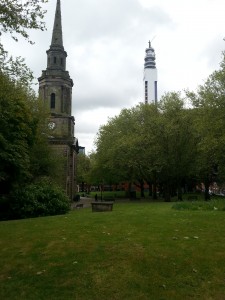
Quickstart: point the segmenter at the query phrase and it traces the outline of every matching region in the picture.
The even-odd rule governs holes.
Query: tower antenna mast
[[[151,42],[152,44],[152,42],[156,37],[156,35],[152,38]]]
[[[154,40],[156,36],[155,36],[150,40],[149,41],[149,49],[151,46],[151,44],[153,40]]]

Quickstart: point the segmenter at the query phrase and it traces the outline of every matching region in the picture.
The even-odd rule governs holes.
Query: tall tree
[[[121,111],[120,115],[109,120],[108,124],[101,127],[97,138],[97,152],[96,156],[98,164],[102,171],[102,175],[107,182],[115,184],[124,181],[129,182],[129,186],[137,180],[141,186],[143,182],[142,165],[141,158],[142,158],[141,151],[142,141],[140,138],[140,129],[142,125],[142,120],[140,112],[142,107],[138,106],[131,109],[125,109]]]
[[[1,193],[9,192],[12,186],[15,182],[19,182],[30,176],[29,169],[29,150],[32,146],[34,142],[35,130],[36,125],[35,121],[32,117],[32,113],[29,106],[30,100],[29,95],[23,87],[12,82],[7,76],[0,73],[0,126],[1,130],[0,135],[0,185]]]
[[[224,152],[225,144],[225,138],[224,134],[225,122],[225,53],[223,52],[222,59],[219,70],[214,71],[208,78],[205,83],[198,88],[197,92],[187,92],[187,96],[192,102],[195,113],[195,125],[198,133],[197,156],[196,165],[200,182],[204,182],[205,188],[205,199],[207,200],[210,198],[209,193],[209,187],[212,182],[216,180],[217,181],[224,180],[225,168],[224,170],[225,160]]]
[[[9,34],[16,41],[18,41],[20,35],[21,36],[26,39],[29,43],[33,43],[29,36],[28,29],[34,29],[45,30],[45,25],[43,19],[46,11],[42,9],[42,4],[48,2],[48,0],[26,0],[22,1],[16,0],[5,0],[0,3],[0,37],[4,34]],[[26,83],[33,79],[33,76],[31,71],[26,65],[23,58],[20,57],[14,58],[10,56],[7,50],[4,46],[0,40],[0,70],[15,79],[19,79],[25,83]]]
[[[39,101],[31,90],[18,83],[15,82],[6,75],[0,73],[0,157],[0,194],[7,194],[17,185],[23,184],[34,181],[43,176],[48,176],[57,181],[58,169],[63,167],[63,162],[59,160],[50,147],[48,141],[47,113],[44,106],[43,102]]]
[[[179,191],[179,199],[182,199],[181,187],[187,177],[191,176],[193,169],[195,153],[195,138],[192,117],[189,111],[184,108],[184,102],[178,93],[168,93],[162,99],[158,107],[154,105],[139,105],[130,109],[122,110],[120,115],[110,120],[106,125],[102,126],[98,135],[97,144],[97,158],[102,169],[102,173],[105,178],[107,173],[111,178],[112,181],[126,181],[140,185],[143,197],[144,182],[148,182],[150,186],[153,184],[153,197],[156,198],[156,188],[157,184],[163,185],[165,197],[167,201],[170,199],[171,187]]]
[[[79,154],[77,157],[77,176],[76,181],[77,179],[77,184],[81,185],[82,192],[84,192],[85,186],[89,186],[90,182],[91,163],[91,161],[90,157],[85,155],[86,154]]]
[[[187,178],[191,176],[194,170],[195,162],[195,148],[196,138],[193,121],[193,118],[190,110],[185,109],[184,102],[179,93],[171,92],[162,97],[159,107],[161,114],[160,118],[161,122],[159,129],[158,141],[161,147],[160,153],[161,157],[161,179],[164,183],[164,189],[166,200],[168,201],[171,193],[171,189],[173,186],[178,194],[178,199],[182,200],[181,188]]]

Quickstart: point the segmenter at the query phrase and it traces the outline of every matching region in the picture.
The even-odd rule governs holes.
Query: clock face
[[[49,129],[53,130],[56,126],[56,123],[51,121],[51,123],[50,121],[48,125]]]

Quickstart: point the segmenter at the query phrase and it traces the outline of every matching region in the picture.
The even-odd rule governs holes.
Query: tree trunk
[[[140,180],[141,196],[141,198],[145,198],[144,189],[144,181],[142,180]]]
[[[182,186],[181,181],[183,180],[178,179],[177,182],[177,197],[178,201],[182,201],[183,200],[182,193]]]
[[[149,187],[149,197],[152,197],[153,194],[152,185],[150,182],[147,182]]]
[[[170,190],[169,182],[168,181],[165,183],[164,194],[165,192],[164,196],[165,202],[170,202],[171,201]]]
[[[127,195],[129,199],[131,196],[131,189],[132,185],[130,181],[128,184],[128,188]]]
[[[183,200],[182,197],[182,188],[180,182],[178,182],[177,193],[178,201],[182,201]]]

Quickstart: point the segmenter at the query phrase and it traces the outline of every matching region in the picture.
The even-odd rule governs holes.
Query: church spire
[[[55,17],[53,31],[52,37],[51,46],[58,46],[63,48],[63,41],[62,30],[61,13],[61,5],[60,0],[57,0],[55,15]]]
[[[54,24],[53,28],[52,37],[50,48],[50,49],[46,51],[47,53],[48,58],[47,65],[47,70],[59,70],[66,71],[66,60],[67,54],[63,46],[62,22],[61,19],[61,4],[60,0],[57,0],[56,7]]]

